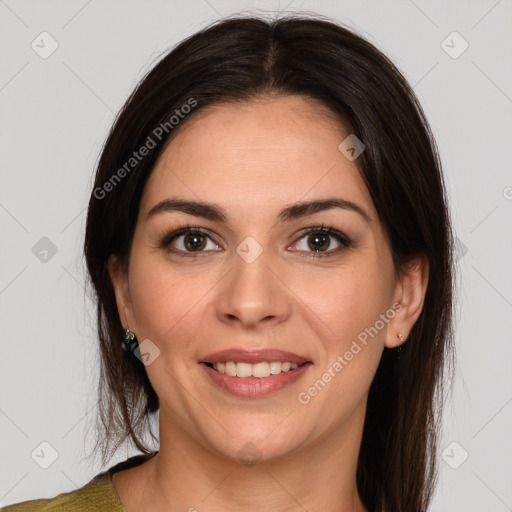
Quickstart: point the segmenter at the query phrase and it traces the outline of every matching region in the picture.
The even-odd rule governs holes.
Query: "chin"
[[[235,432],[232,437],[224,431],[220,437],[212,438],[208,436],[204,439],[215,453],[233,461],[237,461],[243,464],[250,466],[259,462],[269,462],[285,456],[297,450],[303,443],[307,437],[303,428],[291,430],[285,427],[286,420],[279,426],[280,421],[256,421],[231,423],[225,428],[230,432]]]

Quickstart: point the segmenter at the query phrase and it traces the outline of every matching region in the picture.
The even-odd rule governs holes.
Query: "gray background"
[[[392,1],[283,1],[239,2],[221,0],[161,1],[79,1],[39,2],[0,0],[0,125],[1,157],[0,219],[1,225],[0,280],[1,392],[0,505],[55,495],[82,486],[103,467],[83,459],[94,425],[97,356],[94,329],[95,309],[84,289],[85,273],[81,252],[87,200],[91,191],[94,166],[111,122],[136,82],[164,50],[214,20],[238,11],[312,11],[328,15],[356,29],[392,58],[404,73],[420,98],[438,141],[444,165],[455,229],[459,240],[460,298],[457,326],[458,361],[453,396],[448,398],[443,434],[440,482],[431,511],[512,511],[512,346],[510,332],[512,325],[511,219],[512,209],[512,136],[511,0],[469,2],[412,0]],[[39,53],[50,50],[52,41],[41,32],[47,31],[59,45],[55,52],[43,60]],[[135,453],[122,449],[110,465]]]

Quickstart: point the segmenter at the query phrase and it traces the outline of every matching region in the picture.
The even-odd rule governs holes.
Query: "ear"
[[[119,317],[124,328],[129,327],[132,331],[136,331],[136,327],[133,314],[130,295],[128,279],[128,271],[120,262],[116,255],[111,255],[108,260],[107,265],[109,274],[115,294]]]
[[[429,278],[429,267],[426,255],[422,254],[410,259],[402,270],[397,282],[394,297],[393,308],[396,312],[395,315],[388,323],[385,341],[386,348],[394,348],[404,343],[422,311]],[[402,340],[399,339],[398,334],[403,336]]]

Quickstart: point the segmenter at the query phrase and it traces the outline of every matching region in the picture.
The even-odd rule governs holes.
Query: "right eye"
[[[220,249],[219,245],[214,242],[210,235],[206,231],[188,226],[165,235],[160,242],[159,246],[172,253],[187,257],[194,257],[203,256],[203,253],[210,250],[216,251]],[[208,247],[208,240],[210,243],[210,247]]]

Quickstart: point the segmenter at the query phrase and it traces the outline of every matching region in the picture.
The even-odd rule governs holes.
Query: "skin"
[[[397,273],[392,263],[389,242],[356,165],[337,149],[349,133],[316,101],[295,96],[273,96],[242,104],[218,104],[199,113],[185,123],[157,162],[143,193],[127,273],[113,255],[108,263],[121,320],[142,340],[150,339],[161,352],[145,370],[160,399],[160,453],[143,465],[114,474],[114,488],[128,511],[290,511],[317,510],[355,512],[366,511],[356,490],[356,469],[368,392],[384,348],[399,346],[398,332],[406,339],[423,306],[429,269],[425,257],[418,256],[404,272]],[[297,382],[264,398],[236,397],[218,388],[197,362],[203,355],[234,347],[245,349],[275,348],[299,354],[314,363]],[[298,402],[298,394],[309,389],[365,329],[372,325],[398,301],[402,306],[357,355],[307,404]],[[203,257],[180,257],[158,246],[161,237],[189,224],[207,230],[214,236],[199,238],[204,242]],[[151,208],[169,196],[218,204],[227,212],[227,224],[176,211],[146,217]],[[335,208],[281,223],[275,217],[283,207],[297,202],[333,197],[351,200],[367,212],[370,222],[354,211]],[[330,256],[315,258],[314,234],[301,235],[304,229],[325,224],[352,238],[354,245],[335,252],[342,245],[328,234]],[[261,255],[249,264],[235,250],[250,235],[264,249]],[[260,460],[251,466],[241,463],[239,453],[250,441],[256,448]],[[170,246],[186,252],[183,235]]]

